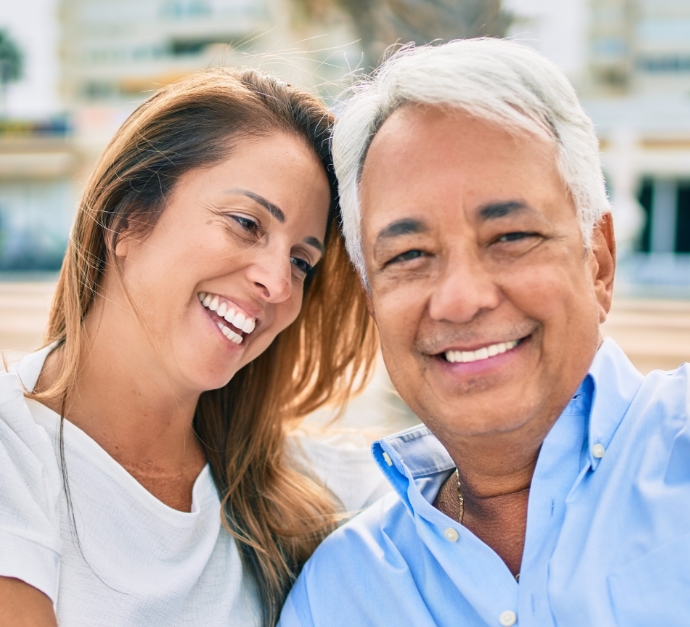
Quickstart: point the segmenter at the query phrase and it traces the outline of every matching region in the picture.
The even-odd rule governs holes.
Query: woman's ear
[[[126,258],[129,250],[129,238],[121,236],[117,240],[114,250],[116,257],[124,259]]]
[[[115,256],[124,260],[127,256],[129,251],[129,244],[130,240],[129,235],[129,222],[125,219],[120,223],[118,231],[115,237],[115,243],[113,253],[114,251]]]

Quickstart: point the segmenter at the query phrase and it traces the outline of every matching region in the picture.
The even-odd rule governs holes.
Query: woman
[[[315,98],[277,80],[252,71],[211,70],[185,79],[156,93],[130,116],[105,151],[88,184],[77,214],[50,317],[46,347],[0,378],[0,623],[4,625],[205,625],[272,625],[298,569],[337,520],[333,499],[319,483],[302,474],[285,453],[285,424],[329,402],[344,400],[367,375],[375,350],[375,338],[355,274],[347,259],[333,204],[336,192],[328,145],[330,114]]]

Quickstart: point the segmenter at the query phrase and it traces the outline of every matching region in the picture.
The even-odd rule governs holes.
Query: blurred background
[[[0,5],[0,348],[24,352],[39,346],[55,281],[78,196],[100,151],[129,113],[154,90],[192,71],[215,65],[256,65],[315,91],[332,103],[358,75],[377,66],[390,45],[413,41],[418,43],[484,35],[516,39],[534,47],[561,67],[575,85],[598,130],[604,166],[612,200],[620,254],[616,299],[605,332],[617,340],[641,370],[675,368],[690,357],[690,0],[389,0],[4,0]],[[380,369],[370,390],[351,409],[363,420],[390,415],[393,421],[410,419]]]

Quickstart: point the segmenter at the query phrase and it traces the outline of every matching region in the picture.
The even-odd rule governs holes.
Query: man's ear
[[[591,249],[596,263],[596,268],[593,276],[595,293],[600,309],[600,323],[605,322],[607,315],[610,310],[613,292],[616,263],[616,245],[613,224],[613,219],[611,213],[605,213],[595,226],[592,237]]]

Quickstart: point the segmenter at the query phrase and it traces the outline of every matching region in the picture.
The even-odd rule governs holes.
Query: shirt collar
[[[601,459],[601,452],[606,450],[644,379],[643,375],[636,369],[622,350],[612,339],[607,338],[597,352],[587,376],[591,382],[592,390],[592,399],[588,430],[588,455],[592,468],[596,469]],[[598,456],[595,448],[598,444],[602,447]]]
[[[23,387],[29,391],[33,391],[37,383],[44,364],[48,356],[57,347],[57,342],[54,342],[34,352],[27,355],[14,365],[10,367],[10,372],[14,372],[19,378]]]
[[[605,451],[644,379],[617,344],[610,338],[604,341],[595,356],[586,378],[563,413],[589,412],[587,442],[588,458],[592,469],[596,469],[601,459],[601,449],[594,449],[597,444]],[[409,508],[408,490],[411,482],[435,474],[451,470],[456,466],[443,446],[427,427],[421,425],[387,437],[374,443],[372,447],[373,456],[388,480]]]

